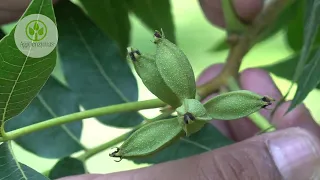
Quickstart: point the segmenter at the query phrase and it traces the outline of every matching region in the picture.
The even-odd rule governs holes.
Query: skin
[[[143,180],[167,180],[171,179],[216,180],[261,179],[260,180],[287,180],[319,179],[320,175],[316,170],[320,168],[320,129],[314,120],[306,106],[302,104],[289,113],[285,113],[291,102],[287,101],[278,108],[273,117],[270,117],[270,111],[266,110],[261,110],[261,114],[267,118],[278,130],[274,132],[261,135],[256,134],[260,131],[248,118],[244,118],[233,121],[212,121],[212,124],[218,128],[221,132],[235,141],[237,143],[194,156],[182,159],[159,164],[144,168],[108,174],[98,174],[82,175],[62,178],[61,180],[132,180],[136,179]],[[239,79],[241,87],[263,95],[267,95],[279,100],[282,96],[269,74],[261,69],[247,69],[240,73]],[[26,6],[28,0],[0,0],[0,24],[6,23],[11,21],[18,17]],[[246,23],[250,23],[254,18],[262,9],[262,0],[233,0],[236,11],[239,17]],[[223,28],[224,24],[220,0],[199,0],[200,5],[208,21],[214,25]],[[217,75],[224,64],[216,64],[205,69],[197,80],[197,84],[202,84]],[[274,108],[274,104],[268,108]]]

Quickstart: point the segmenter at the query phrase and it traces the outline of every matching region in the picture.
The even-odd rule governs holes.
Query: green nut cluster
[[[182,137],[191,135],[201,130],[204,125],[212,120],[230,120],[242,118],[269,106],[274,99],[267,96],[262,96],[253,92],[245,90],[233,91],[221,94],[212,98],[205,103],[201,103],[196,92],[196,85],[193,70],[186,55],[174,44],[165,38],[163,32],[155,31],[154,36],[154,43],[156,47],[156,54],[148,54],[142,53],[138,50],[130,47],[128,49],[128,59],[132,61],[134,68],[144,84],[155,96],[175,109],[177,116],[173,118],[156,121],[148,122],[144,126],[132,133],[116,151],[110,154],[111,157],[127,158],[128,159],[149,156],[168,146]]]
[[[144,84],[150,91],[151,92],[164,102],[171,105],[172,107],[176,107],[180,106],[180,101],[177,95],[167,86],[156,65],[155,56],[156,55],[142,54],[137,50],[130,47],[129,49],[128,47],[128,53],[130,57],[130,59],[133,61],[133,65],[138,75],[141,79]]]
[[[164,33],[160,34],[159,30],[154,32],[154,43],[156,46],[156,53],[151,55],[142,53],[138,50],[130,47],[128,49],[128,57],[133,63],[135,69],[138,75],[141,79],[146,87],[156,96],[161,100],[166,103],[170,105],[171,107],[176,108],[182,105],[184,99],[194,99],[196,96],[196,86],[194,74],[193,70],[189,61],[186,55],[174,44],[165,38]]]

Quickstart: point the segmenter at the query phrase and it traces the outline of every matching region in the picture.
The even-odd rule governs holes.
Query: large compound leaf
[[[121,54],[126,55],[126,48],[128,47],[130,39],[130,23],[128,14],[128,10],[126,6],[125,0],[80,0],[85,10],[94,23],[100,28],[108,35],[114,40],[118,43],[121,50]]]
[[[317,52],[312,58],[310,55],[312,47],[316,38],[316,36],[319,30],[320,22],[320,0],[308,0],[304,3],[306,3],[305,17],[304,32],[304,39],[300,57],[298,65],[297,65],[295,74],[293,78],[293,82],[298,82],[298,88],[291,104],[288,110],[290,111],[296,106],[304,100],[307,94],[312,90],[311,87],[316,87],[318,81],[309,79],[312,77],[318,75],[318,69],[312,69],[318,66],[318,62],[320,59]],[[312,59],[308,68],[307,62],[309,58]],[[305,89],[304,86],[309,86]]]
[[[69,157],[67,157],[58,161],[50,171],[49,176],[50,179],[56,179],[68,176],[71,176],[85,174],[86,172],[85,167],[83,162],[77,159]]]
[[[148,163],[155,164],[173,160],[175,160],[199,154],[205,152],[228,145],[233,143],[232,141],[220,133],[214,126],[210,124],[206,124],[201,130],[187,138],[188,137],[184,137],[178,141],[166,148],[150,157],[133,159],[134,162],[138,164],[144,163]]]
[[[155,30],[159,30],[162,28],[164,32],[167,39],[174,43],[176,42],[175,31],[173,16],[171,12],[171,9],[170,0],[126,0],[128,4],[130,10],[135,13],[136,16],[148,27],[153,31]]]
[[[54,78],[50,77],[45,85],[36,97],[26,109],[12,120],[7,122],[5,126],[7,131],[9,130],[13,130],[61,116],[73,113],[80,112],[79,104],[74,93]],[[60,158],[68,156],[83,149],[79,141],[82,130],[82,120],[70,123],[53,127],[25,135],[14,140],[16,143],[25,149],[39,156],[47,158]]]
[[[80,103],[85,109],[89,109],[127,102],[132,101],[137,101],[138,97],[138,90],[136,80],[126,61],[121,57],[116,44],[110,39],[87,18],[77,6],[68,1],[61,1],[57,5],[55,10],[60,34],[59,43],[59,52],[63,71],[68,84],[72,91],[78,94]],[[129,112],[131,113],[115,114],[97,117],[99,121],[108,125],[123,127],[131,127],[140,123],[142,120],[141,116],[135,112]]]
[[[25,165],[19,162],[15,157],[12,150],[11,143],[10,145],[11,141],[0,144],[0,169],[1,167],[0,174],[0,179],[3,180],[49,180],[49,179],[36,171]]]
[[[0,41],[0,67],[1,65],[0,74],[0,115],[1,119],[0,126],[3,126],[5,121],[21,113],[32,100],[40,90],[55,67],[56,59],[56,50],[53,51],[45,57],[39,58],[33,58],[25,56],[17,47],[14,38],[15,27],[8,35]],[[22,17],[37,13],[42,14],[50,18],[55,23],[55,19],[51,0],[33,0]]]

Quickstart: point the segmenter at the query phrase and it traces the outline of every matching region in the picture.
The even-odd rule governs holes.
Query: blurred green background
[[[177,42],[181,49],[186,53],[190,60],[194,69],[196,78],[202,70],[208,66],[215,63],[224,62],[228,51],[214,52],[209,50],[218,43],[225,37],[225,33],[220,29],[215,28],[206,20],[197,0],[171,0],[176,30]],[[243,63],[241,69],[274,63],[283,59],[292,53],[285,43],[282,32],[281,32],[266,41],[257,45],[245,58]],[[128,129],[118,129],[102,125],[94,119],[85,119],[84,124],[82,142],[89,147],[93,147],[112,139],[123,133],[128,131]],[[87,167],[90,173],[107,173],[137,168],[147,166],[147,164],[137,166],[129,161],[123,160],[119,163],[114,162],[114,159],[108,156],[111,150],[107,150],[90,159],[87,163]],[[131,45],[138,48],[144,52],[152,52],[154,49],[150,42],[152,36],[152,32],[142,25],[140,21],[135,16],[131,16],[132,24]],[[51,160],[40,158],[32,154],[27,152],[15,145],[13,150],[20,161],[41,172],[50,169],[57,160]],[[313,117],[320,121],[320,108],[317,101],[320,99],[320,93],[315,90],[308,97],[305,101],[307,107],[311,110]],[[138,77],[139,87],[139,100],[143,100],[155,98],[142,84]],[[283,79],[272,76],[279,87],[282,93],[285,93],[291,83]],[[148,117],[154,117],[160,112],[156,109],[150,110],[140,111]],[[295,85],[289,97],[292,98],[296,88]]]

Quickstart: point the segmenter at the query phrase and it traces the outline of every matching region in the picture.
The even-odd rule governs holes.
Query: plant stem
[[[120,143],[126,139],[132,132],[133,131],[130,131],[113,139],[112,140],[98,146],[94,148],[90,149],[85,153],[81,155],[78,157],[76,158],[84,162],[85,161],[95,155],[107,149]],[[142,126],[142,123],[141,125],[139,125],[135,128],[138,128]]]
[[[0,142],[1,142],[14,139],[18,137],[48,128],[60,125],[87,118],[95,117],[105,115],[117,113],[129,112],[133,111],[137,111],[145,109],[151,109],[161,107],[166,105],[165,103],[158,99],[152,99],[154,100],[150,100],[134,102],[120,104],[99,108],[89,110],[75,113],[55,118],[45,121],[31,125],[15,130],[5,133],[5,136],[1,137],[0,138]]]
[[[248,116],[255,125],[261,129],[261,131],[266,132],[271,132],[276,130],[274,126],[270,124],[268,120],[259,113],[257,112],[255,113],[254,113]]]
[[[226,85],[229,77],[231,76],[233,77],[237,76],[239,70],[241,65],[241,62],[243,58],[249,50],[250,48],[248,39],[242,36],[238,35],[234,35],[230,38],[229,39],[229,43],[231,46],[226,62],[222,70],[219,74],[219,75],[212,79],[206,83],[198,87],[198,91],[199,95],[203,98],[218,90],[222,85]]]
[[[166,118],[174,112],[174,110],[169,110],[164,112],[158,116],[152,119],[145,120],[145,121],[135,127],[130,131],[111,140],[107,142],[90,149],[89,149],[84,153],[81,155],[77,157],[77,159],[83,162],[84,162],[90,158],[112,147],[113,146],[118,144],[125,140],[126,138],[127,137],[136,130],[143,126],[144,125],[153,121],[161,120]],[[43,175],[48,176],[50,172],[50,170],[47,170],[42,173]]]
[[[262,131],[267,132],[271,132],[276,130],[273,126],[273,125],[269,123],[269,121],[258,112],[256,112],[248,116],[254,124],[262,130]],[[238,86],[238,85],[235,79],[234,78],[230,78],[228,81],[228,85],[231,90],[234,91],[242,89]]]

